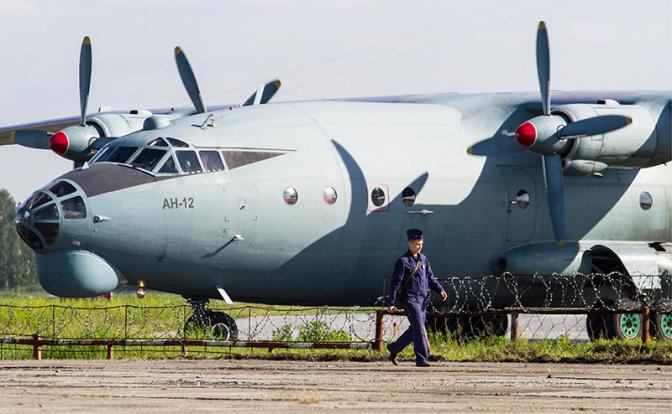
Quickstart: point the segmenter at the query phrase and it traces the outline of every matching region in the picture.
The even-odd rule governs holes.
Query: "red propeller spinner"
[[[515,133],[514,131],[515,138],[520,145],[526,148],[531,148],[535,143],[537,139],[537,128],[531,121],[527,121],[522,124],[516,128]]]
[[[63,131],[59,131],[50,138],[48,142],[49,149],[62,156],[68,149],[70,144],[67,134]]]

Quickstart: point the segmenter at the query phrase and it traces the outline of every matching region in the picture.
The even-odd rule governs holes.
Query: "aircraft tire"
[[[184,331],[188,334],[195,331],[199,331],[205,334],[206,339],[225,341],[234,341],[238,339],[238,329],[234,319],[230,316],[222,312],[217,312],[207,311],[207,317],[206,326],[203,326],[203,323],[199,322],[195,316],[191,316],[185,323]]]
[[[209,332],[212,338],[215,339],[225,341],[236,341],[238,338],[238,329],[234,319],[226,313],[220,312],[209,312],[210,323]]]
[[[634,339],[641,336],[643,331],[642,322],[642,317],[640,313],[611,313],[598,315],[598,320],[604,325],[600,328],[603,329],[597,337],[603,337],[607,339]],[[633,301],[623,297],[620,301],[624,309],[637,309],[637,304]],[[607,309],[614,306],[614,302],[604,302]]]
[[[653,313],[650,320],[651,324],[651,335],[661,340],[672,340],[672,299],[662,299],[656,302]]]

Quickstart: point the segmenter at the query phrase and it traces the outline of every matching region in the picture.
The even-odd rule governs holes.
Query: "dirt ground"
[[[672,367],[651,365],[595,365],[495,363],[436,363],[430,368],[417,368],[408,362],[395,367],[387,363],[270,361],[260,360],[186,360],[112,361],[43,360],[39,361],[0,361],[0,413],[35,412],[137,413],[212,412],[255,412],[272,413],[355,412],[359,413],[424,412],[568,412],[584,411],[625,412],[672,412]]]

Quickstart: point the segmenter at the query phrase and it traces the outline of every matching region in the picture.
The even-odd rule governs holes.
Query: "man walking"
[[[423,367],[428,367],[429,349],[428,339],[425,327],[426,319],[426,300],[430,288],[440,295],[442,301],[447,300],[447,294],[434,275],[432,271],[427,257],[421,253],[423,246],[423,234],[421,230],[410,228],[407,232],[408,240],[408,251],[397,260],[392,276],[391,291],[388,304],[388,311],[393,312],[398,298],[403,301],[410,326],[395,342],[389,344],[387,348],[390,353],[389,358],[393,364],[397,365],[396,357],[402,350],[412,342],[415,354],[416,366]]]

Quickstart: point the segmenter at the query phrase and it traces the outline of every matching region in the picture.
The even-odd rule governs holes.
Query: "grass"
[[[653,341],[643,344],[639,341],[600,340],[595,342],[577,343],[566,340],[530,342],[521,341],[513,342],[501,337],[458,344],[452,341],[432,344],[432,360],[439,361],[472,362],[527,362],[580,363],[614,363],[625,364],[638,363],[672,365],[672,342]],[[387,353],[362,350],[337,350],[277,349],[271,352],[265,349],[221,348],[189,347],[187,358],[259,359],[282,360],[331,361],[347,361],[370,362],[387,360]],[[150,348],[128,347],[115,347],[114,352],[114,359],[151,359],[182,358],[181,347],[154,347]],[[106,359],[106,348],[101,346],[92,347],[44,347],[42,352],[45,359]],[[0,345],[0,359],[32,359],[32,348],[27,346],[14,346]],[[411,364],[414,360],[412,346],[400,353],[399,360]]]
[[[125,338],[178,338],[185,320],[190,316],[190,309],[179,296],[152,292],[142,300],[131,294],[117,294],[109,302],[103,299],[61,299],[41,294],[31,295],[0,293],[0,337],[27,336],[37,332],[43,337],[120,339]],[[449,337],[436,334],[430,337],[433,359],[443,361],[535,362],[655,363],[672,365],[672,341],[651,341],[644,344],[639,340],[616,341],[574,342],[564,337],[554,340],[531,342],[525,340],[511,341],[501,337],[459,343]],[[251,358],[325,361],[334,360],[365,361],[385,361],[388,354],[362,350],[275,349],[272,353],[265,349],[189,347],[188,358]],[[345,309],[352,313],[352,308],[303,308],[287,306],[265,306],[238,304],[231,306],[216,306],[236,317],[275,315],[306,315],[342,313]],[[348,341],[349,335],[345,332],[331,329],[325,323],[313,319],[298,328],[298,335],[293,336],[292,326],[280,326],[273,335],[279,340],[319,341]],[[43,357],[51,359],[106,359],[106,348],[102,346],[43,346]],[[180,358],[182,349],[178,347],[114,347],[114,358]],[[0,359],[32,359],[32,347],[0,344]],[[402,361],[414,361],[412,346],[399,355]],[[360,308],[360,312],[368,312],[374,308]]]

